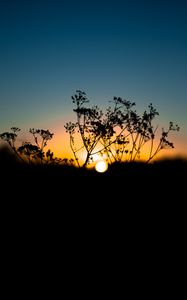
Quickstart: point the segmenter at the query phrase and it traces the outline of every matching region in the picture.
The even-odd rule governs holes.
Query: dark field
[[[172,247],[181,247],[177,251],[182,251],[186,225],[186,182],[187,161],[180,159],[159,161],[153,164],[146,165],[142,163],[126,164],[112,164],[106,173],[98,173],[94,170],[87,170],[66,166],[31,166],[18,163],[15,158],[5,151],[1,151],[0,161],[1,175],[1,182],[0,186],[1,194],[1,214],[3,222],[3,231],[13,232],[15,237],[20,234],[26,238],[33,235],[32,239],[38,240],[39,245],[44,238],[54,240],[54,243],[65,241],[76,248],[81,243],[85,245],[89,240],[89,247],[94,247],[93,243],[103,245],[112,241],[113,247],[125,244],[132,248],[132,253],[141,253],[141,247],[148,247],[146,251],[159,250],[162,254],[167,244],[167,251],[171,251]],[[69,253],[73,253],[75,248],[71,248]]]
[[[82,200],[99,202],[109,200],[116,202],[121,201],[153,201],[153,197],[159,201],[165,201],[170,199],[170,197],[180,200],[185,199],[186,188],[187,161],[183,159],[167,159],[148,164],[142,163],[116,163],[109,166],[108,170],[104,173],[99,173],[92,169],[77,168],[69,165],[30,165],[21,163],[6,149],[1,149],[0,154],[1,182],[1,190],[12,194],[19,195],[20,198],[24,197],[24,193],[35,198],[39,197],[40,200],[45,197],[53,199],[53,201],[71,199],[71,201]]]

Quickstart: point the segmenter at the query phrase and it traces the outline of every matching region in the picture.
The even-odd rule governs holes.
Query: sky
[[[136,102],[137,111],[143,112],[151,102],[159,112],[158,124],[166,127],[170,120],[178,124],[182,129],[172,137],[175,149],[167,152],[177,155],[187,155],[187,17],[187,2],[183,0],[158,0],[154,1],[138,0],[77,1],[49,0],[0,0],[0,132],[8,131],[13,125],[22,129],[23,135],[31,128],[39,128],[48,129],[55,134],[51,146],[56,153],[63,156],[68,150],[68,138],[63,126],[69,121],[75,121],[71,96],[78,90],[83,90],[90,100],[90,105],[97,105],[103,108],[107,107],[114,96],[121,97]]]

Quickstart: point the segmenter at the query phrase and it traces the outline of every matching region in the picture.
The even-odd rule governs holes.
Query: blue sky
[[[160,113],[159,123],[166,125],[170,120],[181,125],[181,130],[177,135],[175,146],[183,153],[187,153],[187,17],[187,2],[182,0],[144,1],[131,0],[99,1],[92,1],[24,0],[1,0],[0,5],[0,131],[8,130],[12,126],[16,126],[26,129],[33,127],[40,127],[46,129],[50,129],[59,136],[60,132],[67,121],[73,120],[71,96],[78,89],[84,90],[90,98],[91,104],[106,107],[113,96],[119,96],[136,102],[138,110],[143,111],[151,101]]]

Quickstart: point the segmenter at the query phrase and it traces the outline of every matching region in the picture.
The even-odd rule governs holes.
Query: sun
[[[96,161],[95,167],[96,171],[101,173],[105,172],[108,168],[108,166],[107,162],[103,161],[105,160],[101,160],[97,162]]]

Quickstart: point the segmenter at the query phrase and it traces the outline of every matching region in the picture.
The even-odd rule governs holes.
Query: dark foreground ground
[[[78,169],[66,166],[31,166],[20,164],[6,153],[1,153],[0,160],[0,202],[2,259],[6,264],[7,273],[14,268],[13,277],[17,278],[17,270],[20,270],[20,262],[24,267],[23,274],[33,269],[34,276],[41,276],[40,267],[47,275],[51,266],[58,268],[68,277],[69,272],[80,279],[80,270],[88,274],[92,272],[103,277],[106,272],[111,276],[116,273],[125,274],[134,282],[133,276],[137,276],[138,281],[143,277],[145,281],[144,273],[148,275],[148,279],[158,285],[166,285],[166,281],[174,280],[174,286],[180,277],[180,284],[184,279],[182,271],[186,255],[186,184],[187,162],[181,159],[161,161],[151,165],[139,164],[117,164],[110,166],[107,172],[101,174],[93,170]],[[67,271],[63,267],[68,264]],[[11,269],[7,267],[9,261]],[[113,267],[117,272],[112,272]],[[156,276],[155,281],[152,274]]]
[[[91,249],[99,253],[104,246],[105,251],[104,258],[109,248],[119,251],[129,251],[128,255],[133,256],[133,260],[141,261],[142,257],[148,257],[157,264],[161,256],[164,261],[168,260],[167,266],[173,269],[173,257],[177,255],[177,259],[183,263],[183,256],[186,232],[186,215],[187,161],[180,159],[162,161],[147,165],[138,163],[132,164],[112,164],[105,173],[98,173],[94,170],[79,169],[67,166],[32,166],[20,164],[6,152],[0,154],[0,194],[1,232],[5,234],[5,239],[11,246],[8,251],[15,248],[17,244],[26,244],[30,250],[33,244],[37,247],[45,244],[47,249],[55,247],[55,251],[66,249],[68,255],[74,257],[80,247],[84,246],[87,252]]]
[[[161,222],[168,220],[178,223],[186,221],[186,215],[187,161],[180,159],[159,161],[152,164],[136,163],[124,163],[111,165],[105,173],[97,173],[95,169],[91,170],[64,165],[59,165],[53,166],[43,165],[33,166],[19,163],[13,159],[1,156],[1,161],[0,165],[1,171],[0,189],[1,193],[1,204],[11,209],[14,215],[15,210],[19,214],[24,211],[22,215],[29,216],[37,214],[41,217],[58,220],[69,218],[77,219],[78,222],[86,218],[88,223],[93,220],[93,224],[97,224],[98,220],[107,218],[108,220],[118,222],[126,222],[129,218],[131,226],[133,221],[141,223],[149,219],[148,223],[154,221],[155,226],[160,226]]]
[[[0,154],[0,187],[2,194],[10,199],[16,198],[21,200],[25,200],[30,198],[34,201],[50,200],[57,201],[83,201],[92,202],[113,201],[114,203],[122,201],[128,203],[131,201],[139,202],[139,200],[149,202],[168,201],[174,199],[182,201],[186,198],[186,189],[187,161],[182,159],[164,160],[149,164],[141,163],[117,163],[109,166],[108,170],[104,173],[97,173],[94,168],[91,170],[64,165],[30,165],[21,163],[15,159],[13,155],[1,149]]]

